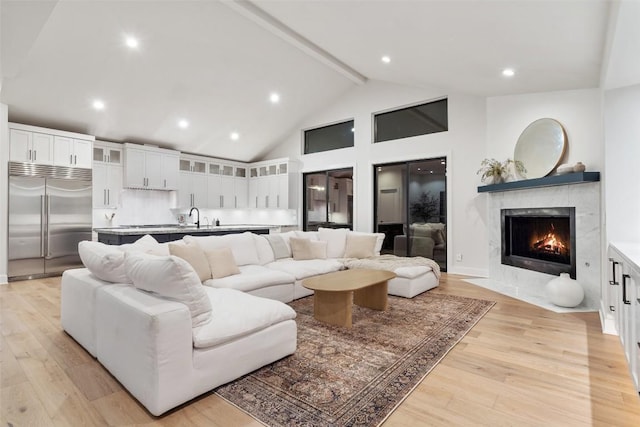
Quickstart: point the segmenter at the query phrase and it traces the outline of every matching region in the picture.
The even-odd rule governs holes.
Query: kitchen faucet
[[[189,217],[193,216],[192,215],[193,210],[195,210],[196,211],[198,215],[197,216],[197,221],[195,221],[195,223],[198,230],[200,227],[200,216],[199,209],[196,207],[192,207],[189,213]]]

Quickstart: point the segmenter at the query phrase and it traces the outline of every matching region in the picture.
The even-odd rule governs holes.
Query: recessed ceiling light
[[[131,36],[127,36],[125,39],[125,43],[128,47],[133,49],[137,48],[139,44],[138,40],[134,37]]]
[[[178,121],[178,126],[183,129],[185,129],[189,127],[189,122],[187,120],[183,119],[182,119]]]
[[[506,68],[502,71],[502,75],[506,77],[512,77],[515,75],[515,71],[511,68]]]
[[[98,99],[97,99],[93,101],[92,105],[94,109],[98,110],[102,110],[106,107],[105,106],[104,102]]]
[[[274,93],[271,93],[269,98],[271,103],[277,104],[280,100],[280,96],[278,93],[272,92]]]
[[[236,132],[232,132],[230,135],[231,140],[238,140],[240,135]]]
[[[385,55],[386,56],[382,56],[381,60],[382,62],[387,64],[391,62],[391,58],[389,56]]]
[[[446,163],[445,160],[442,160],[441,163],[443,165],[447,164]]]
[[[433,170],[430,170],[430,173],[433,174]]]

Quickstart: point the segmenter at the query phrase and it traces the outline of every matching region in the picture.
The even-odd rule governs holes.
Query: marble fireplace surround
[[[589,182],[488,193],[488,216],[487,223],[489,242],[489,277],[485,279],[468,279],[469,282],[557,312],[590,311],[598,311],[600,303],[601,244],[600,227],[600,182]],[[555,306],[547,300],[545,293],[546,284],[557,276],[501,264],[501,209],[536,208],[541,207],[575,207],[576,241],[576,279],[582,286],[585,292],[585,298],[577,308],[564,308]]]

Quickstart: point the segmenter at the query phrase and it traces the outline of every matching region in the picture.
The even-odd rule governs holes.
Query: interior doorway
[[[303,174],[304,187],[303,200],[304,205],[303,230],[308,231],[316,231],[319,227],[330,228],[353,228],[353,168],[322,171]]]
[[[374,165],[374,229],[378,232],[384,233],[386,237],[383,246],[382,253],[393,254],[400,256],[421,256],[435,260],[440,266],[441,270],[446,271],[447,265],[447,214],[446,157]]]

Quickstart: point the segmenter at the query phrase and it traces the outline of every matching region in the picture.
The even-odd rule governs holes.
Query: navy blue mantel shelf
[[[479,193],[486,192],[494,192],[516,190],[541,187],[571,184],[575,184],[592,182],[596,182],[600,181],[600,172],[579,172],[575,173],[549,176],[541,178],[523,180],[490,185],[480,186],[476,189]]]

